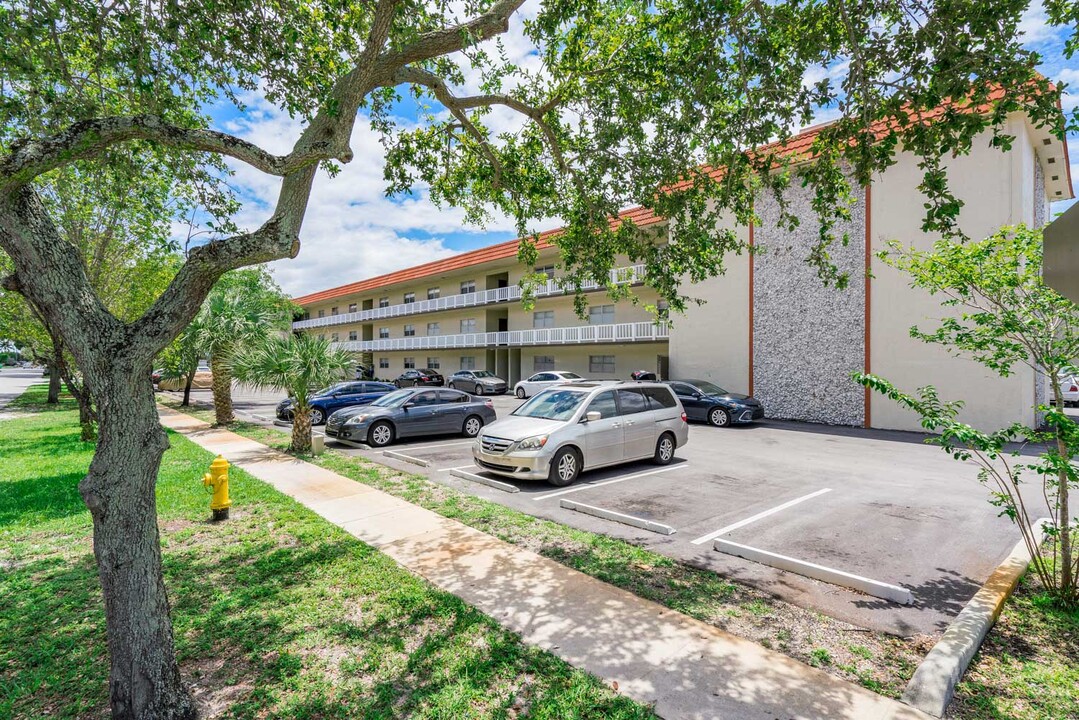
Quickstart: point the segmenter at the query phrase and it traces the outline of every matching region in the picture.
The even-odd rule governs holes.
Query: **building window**
[[[350,330],[349,333],[348,337],[349,341],[356,341],[357,339],[357,331],[355,330]]]
[[[460,359],[460,370],[475,370],[475,356],[461,356]]]
[[[436,322],[432,323],[427,323],[427,336],[435,336],[440,335],[440,323]]]
[[[389,297],[381,297],[378,302],[378,308],[385,308],[389,306]]]
[[[429,288],[427,291],[427,299],[430,300],[436,299],[440,297],[440,290],[439,286],[434,288]]]
[[[614,324],[615,320],[615,305],[609,305],[593,306],[589,308],[589,324],[594,325]]]
[[[535,273],[540,274],[546,275],[550,279],[554,279],[555,275],[555,269],[556,269],[554,265],[548,265],[544,266],[535,268]]]
[[[669,303],[665,300],[659,300],[657,303],[657,315],[659,320],[664,321],[669,320]]]
[[[533,369],[534,372],[547,371],[551,371],[555,370],[555,360],[554,356],[546,355],[539,355],[534,356]]]
[[[388,327],[380,327],[378,333],[379,331],[379,339],[386,339],[390,337],[390,331]]]
[[[403,300],[404,304],[410,304],[415,302],[415,292],[404,293]]]
[[[464,294],[476,293],[476,285],[474,280],[470,280],[461,282],[460,287],[460,293]]]
[[[415,364],[415,357],[404,357],[403,360],[403,367],[406,369],[415,369],[416,365]]]
[[[331,316],[335,316],[338,315],[338,307],[335,306],[331,308]]]
[[[550,328],[554,327],[554,311],[550,310],[546,311],[542,311],[534,312],[533,323],[533,328]]]
[[[357,310],[357,304],[355,303],[350,303],[348,307],[348,312],[351,313],[355,313]]]
[[[589,355],[589,373],[596,373],[611,374],[615,373],[615,355]]]
[[[339,338],[338,333],[334,332],[335,333],[331,333],[331,342],[335,342],[334,343],[338,342]]]
[[[432,369],[440,369],[440,359],[437,357],[428,357],[426,367]]]
[[[324,309],[319,309],[318,312],[318,318],[322,318],[325,316],[325,312]]]
[[[380,357],[378,362],[380,369],[388,369],[390,365],[389,359],[384,357]]]
[[[410,337],[415,336],[415,329],[414,325],[409,324],[404,326],[404,337]]]
[[[462,334],[475,333],[477,330],[476,318],[470,318],[460,320],[460,331]]]

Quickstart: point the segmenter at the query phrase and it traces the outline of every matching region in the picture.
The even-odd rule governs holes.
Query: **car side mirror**
[[[586,413],[584,420],[586,422],[594,422],[602,419],[602,414],[597,411],[591,411]]]

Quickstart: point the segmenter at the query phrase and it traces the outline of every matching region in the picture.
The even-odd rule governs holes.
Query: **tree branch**
[[[523,5],[524,0],[498,0],[489,10],[469,21],[450,27],[423,33],[412,43],[398,50],[385,53],[379,59],[379,69],[383,75],[392,74],[396,69],[408,64],[420,62],[456,52],[471,44],[477,43],[506,32],[508,28],[510,15]]]
[[[110,146],[132,140],[149,140],[172,148],[213,153],[238,159],[267,174],[284,176],[325,159],[352,159],[348,146],[330,142],[309,142],[285,156],[272,155],[251,143],[229,134],[211,130],[183,128],[168,124],[156,116],[98,118],[74,123],[62,132],[46,138],[17,142],[7,157],[0,159],[0,193],[29,182],[39,175],[76,160],[94,157]]]

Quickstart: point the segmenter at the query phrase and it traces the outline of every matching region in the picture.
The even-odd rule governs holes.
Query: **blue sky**
[[[512,222],[506,217],[494,217],[485,229],[467,226],[459,209],[434,207],[421,187],[408,197],[386,198],[384,192],[382,147],[361,116],[351,141],[356,158],[334,180],[319,174],[301,236],[303,246],[297,258],[272,264],[275,277],[288,294],[298,295],[363,279],[516,237]],[[273,152],[287,153],[302,128],[255,93],[246,97],[248,107],[244,114],[224,103],[211,112],[215,126],[240,135]],[[1062,52],[1066,29],[1047,27],[1041,5],[1036,5],[1024,18],[1023,29],[1029,46],[1042,55],[1041,73],[1075,87],[1074,94],[1065,95],[1064,108],[1067,113],[1079,106],[1079,58],[1065,61]],[[238,218],[241,227],[256,227],[270,212],[278,187],[277,181],[241,164],[231,164],[236,173],[231,181],[245,204]],[[509,60],[527,67],[538,68],[539,59],[521,31],[522,20],[534,14],[538,0],[530,0],[514,18],[504,43]],[[1079,178],[1079,134],[1068,137],[1073,177]],[[507,129],[519,121],[511,113],[496,113],[489,118],[495,130]],[[397,108],[403,125],[416,123],[416,107],[407,100]],[[535,223],[539,231],[559,225],[556,218]],[[466,77],[466,90],[475,91],[479,79]],[[1073,200],[1054,204],[1054,212],[1063,211]]]

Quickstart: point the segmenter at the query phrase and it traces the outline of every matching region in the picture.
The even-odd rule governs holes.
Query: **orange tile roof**
[[[516,257],[521,238],[486,247],[349,284],[293,298],[294,303],[306,305],[434,275],[453,271],[488,262]],[[656,215],[648,208],[638,207],[623,211],[609,221],[612,227],[630,219],[638,226],[643,227],[662,222],[663,218]],[[553,239],[563,232],[564,228],[558,228],[537,234],[536,246],[539,251],[554,247]]]

